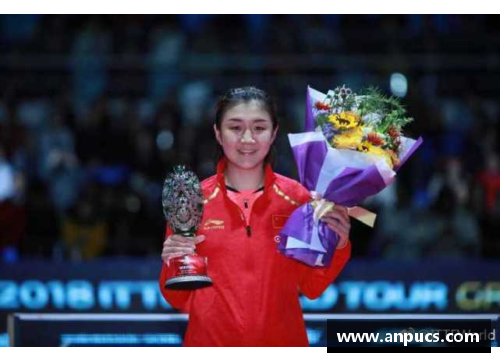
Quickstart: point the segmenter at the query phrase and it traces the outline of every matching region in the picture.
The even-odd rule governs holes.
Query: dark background
[[[218,96],[230,87],[253,85],[266,89],[277,98],[281,120],[275,171],[296,178],[296,170],[285,134],[302,130],[307,85],[323,91],[345,83],[355,91],[372,84],[391,94],[391,74],[403,74],[408,89],[402,100],[415,120],[406,130],[409,137],[424,137],[424,145],[403,168],[394,186],[363,205],[380,215],[374,230],[353,221],[352,237],[354,258],[410,260],[449,259],[499,260],[500,250],[498,238],[500,173],[499,168],[500,22],[497,16],[419,15],[320,15],[314,16],[288,15],[200,15],[164,16],[4,15],[0,17],[0,253],[0,268],[23,260],[76,261],[118,256],[159,257],[165,230],[160,201],[163,178],[173,164],[188,163],[202,179],[214,173],[215,143],[211,127],[214,106]]]

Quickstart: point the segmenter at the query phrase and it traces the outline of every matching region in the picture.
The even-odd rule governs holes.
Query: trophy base
[[[211,279],[207,276],[197,275],[188,276],[181,276],[172,278],[167,280],[164,287],[167,289],[176,290],[189,290],[198,289],[210,286],[213,284]]]

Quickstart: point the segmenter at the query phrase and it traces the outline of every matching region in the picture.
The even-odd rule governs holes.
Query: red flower
[[[400,136],[400,134],[398,130],[393,126],[390,126],[388,130],[388,134],[391,138],[395,138]]]
[[[380,146],[384,144],[384,143],[383,139],[378,136],[377,134],[372,132],[373,133],[369,133],[367,138],[369,143],[370,143],[375,146]]]
[[[324,110],[328,111],[331,107],[328,105],[324,103],[318,101],[318,102],[315,103],[315,105],[316,109],[320,110]]]

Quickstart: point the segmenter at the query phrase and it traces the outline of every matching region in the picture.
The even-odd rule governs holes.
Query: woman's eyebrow
[[[252,120],[253,123],[262,123],[269,122],[271,121],[264,119],[259,119],[261,118]],[[243,120],[238,118],[231,118],[226,120],[229,122],[243,122]]]

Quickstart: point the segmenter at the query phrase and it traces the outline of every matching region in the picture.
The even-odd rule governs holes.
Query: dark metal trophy
[[[162,197],[163,212],[168,223],[174,234],[178,234],[187,237],[194,237],[202,219],[203,209],[203,195],[201,190],[200,181],[194,172],[186,170],[185,166],[179,165],[174,167],[173,172],[168,175],[164,182]],[[173,268],[173,276],[166,280],[165,288],[170,289],[179,290],[196,289],[212,285],[212,280],[206,275],[207,263],[207,258],[192,254],[186,255],[169,259],[170,268]]]

